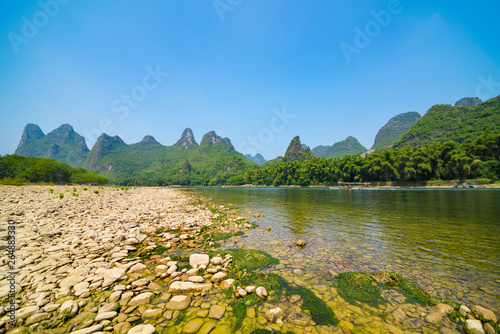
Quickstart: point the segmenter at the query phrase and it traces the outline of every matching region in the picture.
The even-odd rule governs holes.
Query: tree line
[[[486,131],[474,141],[470,140],[460,145],[453,141],[448,141],[444,143],[435,143],[420,147],[387,148],[362,157],[349,155],[342,158],[331,159],[317,158],[308,161],[279,163],[273,166],[260,169],[254,168],[244,173],[242,183],[271,186],[292,185],[306,186],[311,185],[332,185],[340,181],[347,182],[401,181],[412,182],[435,180],[458,180],[484,178],[491,180],[500,180],[500,133],[495,134],[490,131]]]
[[[64,163],[58,162],[54,159],[44,158],[25,157],[17,155],[7,155],[0,158],[0,183],[7,184],[44,183],[67,184],[87,183],[108,184],[107,178],[94,172],[90,172],[82,168],[74,168]]]

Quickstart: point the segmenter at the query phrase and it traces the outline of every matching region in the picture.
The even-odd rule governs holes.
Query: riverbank
[[[243,230],[256,236],[268,233],[266,228],[254,229],[255,225],[229,208],[179,190],[164,188],[127,188],[67,186],[46,187],[26,186],[20,187],[0,187],[0,220],[3,230],[1,247],[8,248],[10,236],[14,234],[15,264],[6,256],[2,257],[0,292],[1,311],[0,333],[6,333],[11,321],[18,328],[8,333],[154,333],[247,333],[260,329],[299,333],[356,332],[358,328],[373,333],[387,332],[402,333],[401,328],[426,325],[436,330],[444,327],[450,334],[460,326],[453,323],[447,314],[454,308],[415,305],[406,301],[405,295],[385,285],[380,287],[380,296],[388,300],[385,304],[367,309],[357,301],[348,301],[340,286],[336,271],[325,273],[326,281],[303,265],[303,242],[291,240],[290,245],[275,245],[281,249],[293,251],[294,256],[280,262],[262,252],[245,249]],[[262,217],[256,212],[247,212],[253,221]],[[12,308],[19,308],[10,319],[10,305],[14,301]],[[233,250],[217,248],[222,243]],[[252,272],[261,267],[267,267],[264,272]]]

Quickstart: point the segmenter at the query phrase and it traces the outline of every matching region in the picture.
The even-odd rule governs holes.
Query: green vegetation
[[[436,143],[425,146],[413,148],[408,146],[400,149],[390,148],[377,151],[364,157],[356,156],[347,156],[341,159],[329,160],[322,158],[317,158],[303,162],[294,162],[282,163],[269,167],[259,169],[255,168],[245,173],[245,182],[257,185],[277,186],[284,185],[298,185],[303,186],[323,184],[335,184],[340,181],[350,182],[361,181],[407,181],[411,182],[435,180],[457,180],[483,178],[497,181],[500,177],[500,134],[486,131],[474,141],[470,140],[460,145],[451,141],[442,144]]]
[[[381,294],[381,290],[376,284],[376,280],[370,275],[365,273],[357,272],[347,272],[339,275],[338,280],[338,285],[339,289],[343,294],[349,298],[364,301],[371,301],[369,302],[380,301],[382,298]]]
[[[363,153],[368,150],[360,144],[356,138],[349,136],[344,140],[336,143],[331,146],[319,146],[313,149],[314,154],[318,157],[323,157],[328,159],[333,158],[341,158],[347,155],[357,155]]]
[[[138,249],[135,251],[129,254],[126,258],[130,259],[132,258],[139,257],[144,260],[149,258],[154,255],[161,255],[168,251],[168,249],[161,245],[156,245],[154,248],[150,249],[146,249],[146,247],[142,247],[139,245]]]
[[[242,180],[241,174],[250,168],[253,163],[241,154],[237,152],[227,138],[223,139],[211,132],[205,135],[200,145],[189,145],[185,148],[179,145],[167,146],[152,144],[145,146],[144,140],[137,144],[127,145],[117,136],[113,137],[102,135],[98,140],[89,154],[85,165],[87,169],[97,171],[107,176],[112,183],[123,185],[179,185],[183,186],[194,185],[204,185],[241,184]]]
[[[94,190],[94,194],[99,194],[99,191],[98,190]]]
[[[74,168],[64,163],[58,162],[53,159],[45,158],[39,158],[25,157],[17,155],[7,155],[0,158],[0,183],[5,184],[43,183],[67,184],[84,183],[99,183],[103,184],[109,182],[105,177],[98,175],[94,172],[89,172],[82,168]]]
[[[425,145],[437,142],[442,143],[452,140],[458,143],[465,143],[469,140],[473,140],[479,136],[488,128],[495,133],[500,133],[500,96],[471,107],[454,107],[450,105],[437,105],[432,107],[395,145],[397,147]]]
[[[268,302],[277,302],[284,298],[289,298],[293,295],[300,295],[303,301],[302,308],[310,311],[313,321],[320,325],[328,325],[337,324],[338,322],[332,310],[319,298],[311,291],[302,287],[291,284],[276,274],[266,274],[259,272],[255,272],[256,269],[279,263],[279,261],[271,256],[259,250],[235,249],[225,250],[224,254],[230,253],[234,262],[229,268],[228,277],[236,279],[235,286],[246,286],[251,285],[264,287],[268,293]],[[262,301],[254,294],[250,294],[240,300],[237,305],[234,301],[233,304],[241,310],[251,305],[260,303]],[[233,289],[226,289],[225,292],[229,297],[233,295]],[[209,257],[215,256],[218,252],[210,252]]]
[[[343,297],[352,300],[357,300],[378,303],[384,301],[381,292],[381,285],[386,287],[399,288],[408,298],[410,302],[417,302],[423,305],[435,305],[438,303],[446,303],[458,310],[460,304],[432,296],[399,274],[390,271],[378,273],[351,272],[341,273],[338,277],[337,283],[339,290]]]
[[[60,193],[58,197],[61,199],[64,198],[64,194],[62,193]]]
[[[420,114],[416,112],[406,112],[398,115],[390,119],[378,132],[375,138],[374,144],[371,149],[379,149],[393,145],[396,142],[401,139],[404,134],[409,131],[414,124],[421,118]]]
[[[299,136],[295,136],[292,140],[288,147],[283,160],[285,162],[301,161],[305,161],[310,160],[314,158],[314,153],[308,148],[304,148],[300,141]]]

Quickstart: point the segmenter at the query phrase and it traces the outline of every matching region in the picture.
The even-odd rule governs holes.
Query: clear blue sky
[[[111,135],[119,134],[127,143],[139,142],[148,133],[167,146],[177,141],[185,127],[192,127],[198,143],[206,131],[215,130],[221,137],[229,137],[236,148],[247,152],[261,152],[267,160],[283,154],[293,136],[300,135],[302,142],[310,146],[329,145],[353,135],[369,149],[378,130],[392,117],[402,112],[417,111],[424,115],[432,105],[440,103],[454,104],[461,97],[481,95],[483,99],[500,95],[500,49],[499,1],[472,1],[388,0],[379,1],[351,0],[286,1],[251,0],[135,1],[70,0],[10,1],[0,3],[0,154],[10,154],[15,151],[26,123],[37,123],[46,134],[64,123],[72,124],[77,132],[87,137],[89,149],[102,128]],[[275,116],[276,111],[293,115],[283,121]],[[257,138],[254,144],[249,143],[250,136]],[[493,85],[483,84],[491,78]]]

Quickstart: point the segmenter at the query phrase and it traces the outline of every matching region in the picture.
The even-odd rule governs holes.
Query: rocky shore
[[[254,269],[271,264],[277,264],[277,260],[261,252],[238,249],[230,251],[217,248],[221,242],[231,240],[236,244],[243,233],[256,227],[224,206],[217,207],[184,192],[165,188],[128,188],[68,186],[36,186],[14,187],[2,186],[0,190],[0,248],[2,252],[0,272],[0,333],[89,333],[248,333],[255,330],[300,333],[356,332],[353,324],[368,328],[370,333],[404,333],[395,323],[407,324],[412,332],[437,333],[494,333],[498,327],[496,315],[488,309],[478,306],[454,308],[446,304],[425,307],[417,306],[400,307],[392,305],[382,307],[382,312],[388,315],[385,320],[380,316],[365,317],[359,306],[350,305],[335,314],[322,300],[339,305],[345,302],[331,286],[317,292],[290,285],[276,274],[253,273]],[[443,326],[442,320],[454,315],[463,324],[456,326]],[[292,247],[306,247],[305,240],[297,240]],[[424,323],[435,325],[435,331],[422,328]],[[271,269],[279,271],[284,265],[280,264]],[[330,277],[336,278],[338,273],[330,272]],[[299,268],[293,275],[302,275]]]

